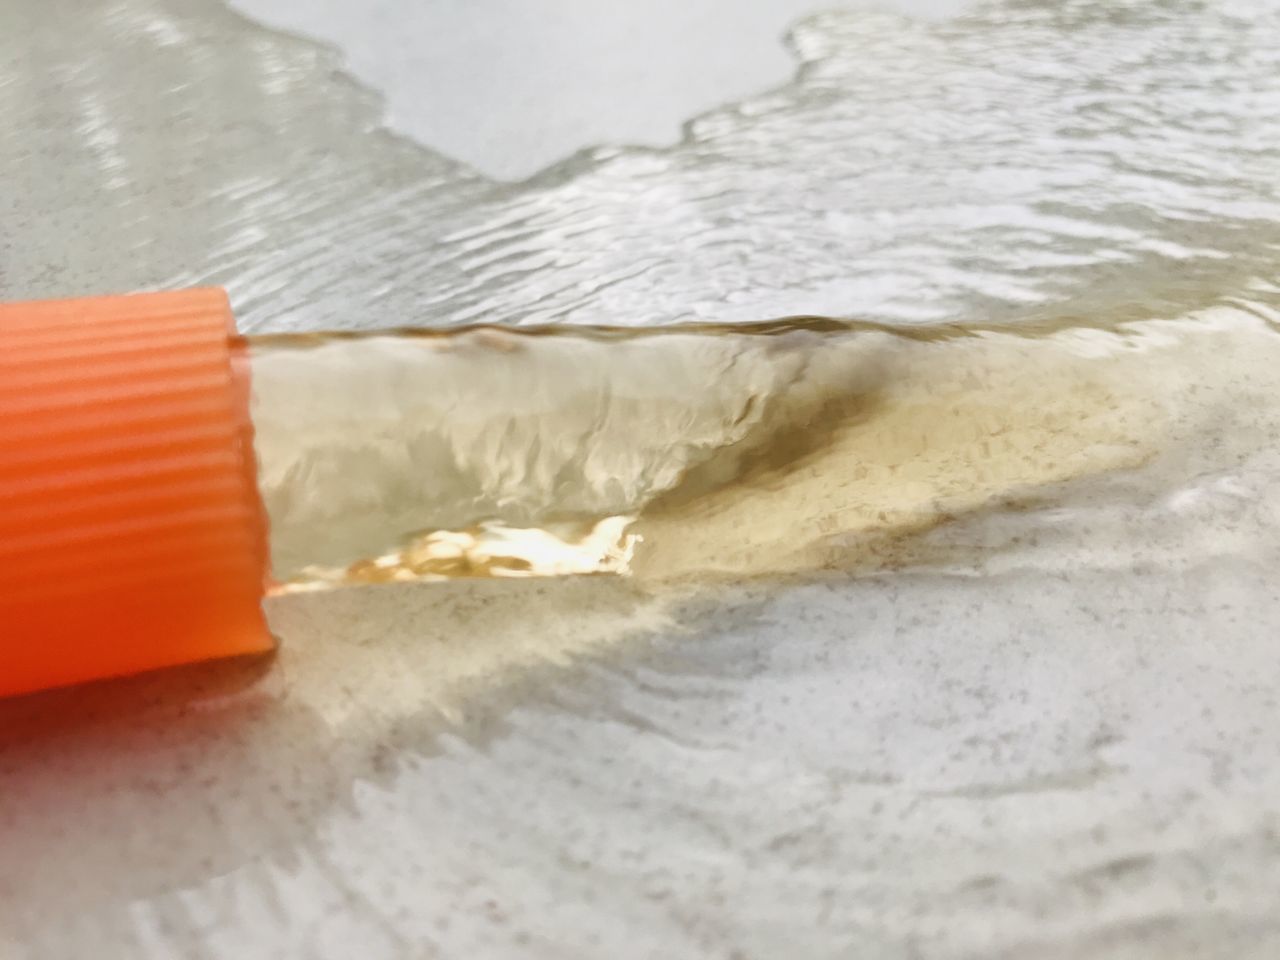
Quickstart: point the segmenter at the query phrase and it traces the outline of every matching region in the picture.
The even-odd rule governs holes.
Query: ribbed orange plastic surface
[[[260,606],[266,565],[265,526],[256,488],[245,379],[233,371],[231,311],[223,290],[200,289],[177,292],[0,305],[0,696],[213,657],[268,650],[272,644]]]

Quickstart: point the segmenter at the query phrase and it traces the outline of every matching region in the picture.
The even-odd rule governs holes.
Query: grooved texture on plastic
[[[233,354],[234,325],[226,294],[214,289],[0,305],[0,696],[221,656],[264,651],[272,646],[260,606],[265,574],[265,525],[256,487],[245,378]]]

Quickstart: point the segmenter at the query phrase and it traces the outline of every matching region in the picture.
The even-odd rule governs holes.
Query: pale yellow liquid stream
[[[1223,404],[1258,404],[1257,390],[1272,391],[1276,339],[1267,323],[1245,312],[1218,307],[1178,321],[1143,320],[1102,331],[1076,321],[991,329],[965,327],[893,328],[816,318],[737,326],[701,325],[652,329],[475,327],[450,331],[252,338],[253,418],[262,494],[271,520],[272,565],[282,593],[346,584],[444,578],[609,573],[659,579],[763,573],[905,561],[912,534],[986,506],[1072,479],[1142,466],[1206,426]]]

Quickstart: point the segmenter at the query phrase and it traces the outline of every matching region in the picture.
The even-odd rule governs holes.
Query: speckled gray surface
[[[679,589],[651,577],[433,583],[289,597],[269,605],[283,648],[271,662],[216,664],[0,704],[0,954],[28,957],[1273,957],[1280,948],[1280,734],[1276,727],[1277,519],[1280,515],[1275,267],[1280,239],[1280,12],[1272,3],[995,4],[937,23],[876,11],[839,11],[808,20],[792,37],[803,68],[793,83],[698,119],[674,148],[589,151],[522,184],[500,184],[378,126],[379,100],[339,73],[333,53],[253,24],[211,0],[125,0],[91,7],[69,0],[0,0],[0,290],[6,298],[222,281],[251,329],[528,320],[632,324],[816,312],[914,324],[950,320],[1011,328],[905,354],[860,431],[768,485],[650,520],[688,532],[687,549],[654,555],[685,578]],[[800,520],[794,563],[764,558]]]

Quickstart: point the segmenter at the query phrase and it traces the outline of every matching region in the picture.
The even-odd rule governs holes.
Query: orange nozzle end
[[[245,372],[234,356],[234,322],[225,293],[217,288],[0,305],[0,582],[0,696],[211,658],[265,651],[273,646],[260,605],[266,571],[266,528],[256,485]]]

